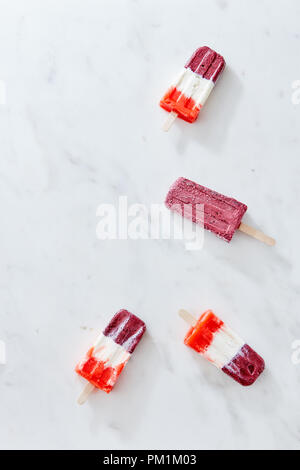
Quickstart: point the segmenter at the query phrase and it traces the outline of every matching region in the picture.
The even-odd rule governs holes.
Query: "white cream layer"
[[[114,342],[111,338],[107,337],[101,333],[94,344],[94,348],[93,355],[97,360],[105,362],[107,367],[115,367],[123,363],[127,363],[130,357],[130,353],[129,353],[121,346]]]
[[[202,107],[207,100],[211,92],[214,87],[214,81],[206,79],[188,69],[184,68],[184,70],[180,74],[178,78],[174,81],[172,85],[176,87],[180,91],[187,97],[192,98],[195,102],[197,107]]]
[[[217,367],[221,369],[227,364],[238,354],[240,350],[246,342],[233,332],[230,328],[225,325],[223,325],[215,334],[212,342],[205,353],[203,354],[205,358],[211,362]]]

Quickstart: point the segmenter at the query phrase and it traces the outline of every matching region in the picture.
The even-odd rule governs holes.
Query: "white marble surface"
[[[300,78],[300,55],[299,0],[148,0],[0,0],[0,78],[6,87],[6,104],[0,105],[0,193],[1,215],[0,250],[0,294],[1,308],[0,339],[6,341],[7,363],[0,366],[0,448],[161,448],[238,449],[245,448],[300,449],[300,419],[299,402],[300,368],[291,362],[293,340],[300,339],[299,302],[299,175],[300,105],[292,105],[292,83]],[[228,245],[207,232],[202,252],[187,252],[180,241],[99,241],[96,237],[96,209],[101,202],[116,202],[119,195],[127,195],[130,202],[161,203],[171,183],[182,175],[247,203],[250,209],[244,219],[278,239],[274,250],[240,234]],[[176,313],[183,306],[196,315],[211,307],[265,357],[267,370],[254,387],[244,389],[181,344],[186,328]],[[111,394],[94,393],[83,408],[75,403],[83,383],[72,370],[94,338],[102,327],[115,311],[124,307],[144,318],[149,330]],[[168,135],[160,130],[167,114],[156,105],[171,79],[196,47],[207,44],[223,53],[229,66],[196,124],[176,123]]]

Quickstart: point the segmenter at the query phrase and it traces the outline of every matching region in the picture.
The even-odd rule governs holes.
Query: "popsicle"
[[[218,368],[231,377],[243,386],[250,386],[256,381],[265,368],[264,360],[253,349],[210,310],[207,311],[201,315],[198,322],[194,317],[184,310],[180,310],[179,315],[192,326],[191,327],[184,339],[184,344],[195,350]]]
[[[204,225],[204,228],[214,233],[229,243],[237,229],[271,246],[275,245],[275,240],[260,231],[242,223],[242,219],[247,209],[246,205],[232,198],[223,195],[182,177],[181,177],[172,185],[166,197],[165,204],[170,210],[174,211],[198,224]],[[200,216],[203,212],[196,210],[201,205],[204,209],[204,219]]]
[[[163,128],[167,132],[177,117],[179,117],[188,122],[192,123],[196,120],[201,109],[204,105],[226,65],[223,57],[219,54],[210,48],[205,46],[197,49],[178,76],[173,82],[165,95],[160,102],[160,106],[170,113],[169,117]]]
[[[88,383],[79,398],[77,403],[82,404],[86,401],[89,394],[95,387],[104,391],[110,393],[124,367],[127,363],[136,347],[141,339],[146,329],[145,323],[136,316],[126,310],[123,309],[116,313],[110,322],[104,330],[99,336],[93,346],[89,350],[86,356],[76,367],[76,372],[87,380]]]

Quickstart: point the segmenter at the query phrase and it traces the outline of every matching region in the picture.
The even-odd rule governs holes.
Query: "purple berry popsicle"
[[[187,179],[180,177],[171,187],[166,198],[165,203],[168,208],[191,220],[195,223],[204,225],[204,228],[214,233],[219,237],[228,242],[232,240],[233,236],[238,229],[243,232],[271,246],[275,245],[275,240],[267,236],[258,230],[252,228],[242,222],[242,219],[247,209],[246,205],[232,198],[223,195],[207,188]],[[197,211],[197,206],[203,206],[204,212],[204,221],[198,214],[203,212]]]

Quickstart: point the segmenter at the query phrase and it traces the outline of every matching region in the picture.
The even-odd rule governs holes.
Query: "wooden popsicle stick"
[[[187,311],[183,309],[180,309],[178,313],[181,318],[187,322],[191,326],[195,326],[196,322],[197,324],[197,319],[194,317]]]
[[[175,121],[178,116],[178,114],[173,111],[172,110],[169,114],[167,119],[163,126],[163,130],[167,133]]]
[[[80,405],[84,404],[88,398],[88,397],[92,391],[93,391],[94,387],[90,382],[88,382],[82,391],[79,397],[78,398],[77,403]]]
[[[262,232],[251,227],[243,223],[240,224],[239,230],[246,234],[255,238],[263,242],[269,246],[274,246],[277,242],[272,238],[266,235]]]

